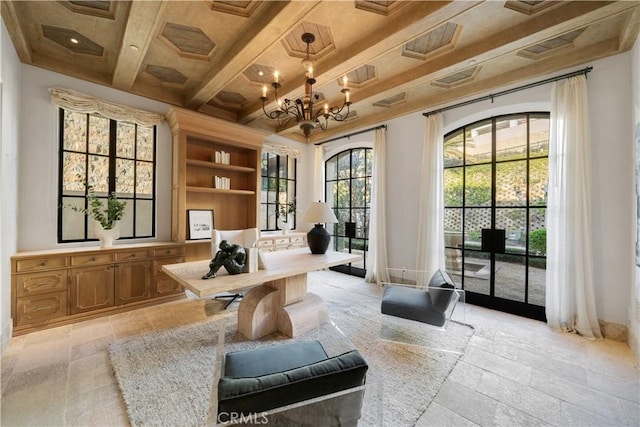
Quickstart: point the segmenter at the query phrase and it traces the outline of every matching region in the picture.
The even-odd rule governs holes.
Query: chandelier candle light
[[[306,45],[306,57],[302,62],[305,71],[305,94],[303,98],[294,100],[287,99],[281,100],[278,96],[278,90],[281,86],[279,71],[274,71],[274,81],[270,84],[274,89],[274,93],[277,109],[268,113],[265,105],[268,100],[268,86],[263,86],[261,99],[265,116],[274,120],[278,120],[278,126],[285,127],[290,121],[295,120],[307,139],[315,128],[326,130],[328,126],[328,120],[343,121],[348,117],[351,103],[347,75],[342,78],[344,101],[341,107],[331,106],[325,102],[323,108],[314,110],[314,103],[318,101],[320,96],[313,92],[313,86],[316,82],[313,72],[313,63],[310,58],[310,44],[316,40],[313,33],[304,33],[301,38]]]

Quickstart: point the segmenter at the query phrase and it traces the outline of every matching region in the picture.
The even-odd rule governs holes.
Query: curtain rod
[[[585,76],[592,71],[593,67],[586,67],[584,69],[568,73],[536,82],[517,87],[481,97],[455,104],[449,106],[423,113],[423,116],[427,116],[460,107],[487,100],[493,101],[494,98],[538,86],[579,75],[585,74]]]
[[[380,125],[370,128],[355,132],[338,137],[333,138],[328,140],[316,143],[313,144],[315,145],[322,145],[326,143],[341,139],[346,138],[364,133],[374,130],[382,128],[387,129],[387,125],[385,123],[384,125]]]

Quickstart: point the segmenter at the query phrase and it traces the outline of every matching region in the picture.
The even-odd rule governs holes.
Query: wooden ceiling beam
[[[261,9],[256,11],[248,21],[240,38],[236,41],[225,51],[217,53],[207,73],[200,84],[195,87],[185,98],[185,105],[192,109],[198,109],[232,81],[258,58],[268,48],[279,41],[312,10],[318,5],[321,1],[287,2],[279,1],[277,2],[265,2],[260,5]]]
[[[374,31],[363,33],[361,38],[350,46],[336,51],[325,60],[318,61],[313,65],[316,72],[316,82],[315,87],[319,88],[326,84],[343,76],[349,72],[388,52],[401,46],[425,33],[482,3],[478,1],[458,2],[411,2],[394,14],[390,15],[384,26]],[[248,123],[262,113],[262,102],[257,100],[245,108],[239,117],[241,123]],[[291,79],[289,84],[281,88],[282,98],[293,98],[304,91],[302,85],[298,83],[304,80],[300,79]],[[275,109],[275,100],[266,106],[267,110]]]
[[[162,23],[162,14],[167,2],[165,1],[159,1],[157,2],[132,2],[130,11],[127,20],[121,46],[120,46],[118,59],[114,70],[112,82],[113,87],[126,91],[130,91],[139,73],[144,59],[150,46],[158,31],[159,27]],[[138,49],[130,48],[135,45]]]
[[[637,39],[640,32],[640,7],[639,7],[629,12],[626,18],[624,27],[621,32],[619,40],[619,50],[622,52],[631,49]]]
[[[10,36],[19,58],[22,63],[30,64],[32,60],[30,48],[24,30],[21,26],[20,23],[25,21],[19,18],[19,11],[17,10],[18,2],[8,1],[1,1],[0,9],[0,13]]]
[[[568,2],[557,8],[535,17],[525,25],[519,25],[509,28],[473,44],[445,53],[417,66],[412,69],[388,79],[379,81],[375,84],[357,91],[352,91],[351,98],[353,103],[362,102],[373,103],[407,90],[418,82],[425,84],[451,73],[468,67],[468,60],[473,58],[479,66],[485,61],[493,60],[501,56],[510,54],[540,40],[540,34],[547,33],[547,39],[564,32],[569,28],[575,28],[593,21],[596,14],[596,19],[619,13],[619,5],[606,4],[602,2]]]
[[[419,98],[389,109],[382,109],[377,113],[368,115],[361,120],[346,122],[338,128],[330,128],[326,131],[312,135],[309,141],[311,143],[328,139],[360,129],[379,124],[386,121],[412,113],[439,108],[475,96],[486,95],[497,89],[524,82],[552,74],[554,70],[567,70],[574,66],[582,65],[589,61],[595,60],[609,56],[617,47],[618,39],[609,39],[568,53],[564,55],[550,57],[501,75],[493,75],[485,79],[479,80],[445,91],[438,95]],[[295,129],[278,133],[289,138],[304,141],[301,134],[296,136]]]

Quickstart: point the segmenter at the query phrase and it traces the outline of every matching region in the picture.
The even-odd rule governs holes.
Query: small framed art
[[[189,240],[211,239],[212,235],[212,231],[214,226],[214,215],[213,210],[187,210],[188,218]]]

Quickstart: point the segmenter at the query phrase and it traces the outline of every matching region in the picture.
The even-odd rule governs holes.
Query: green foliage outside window
[[[546,228],[543,228],[532,231],[529,236],[529,244],[530,252],[539,255],[546,255]]]

